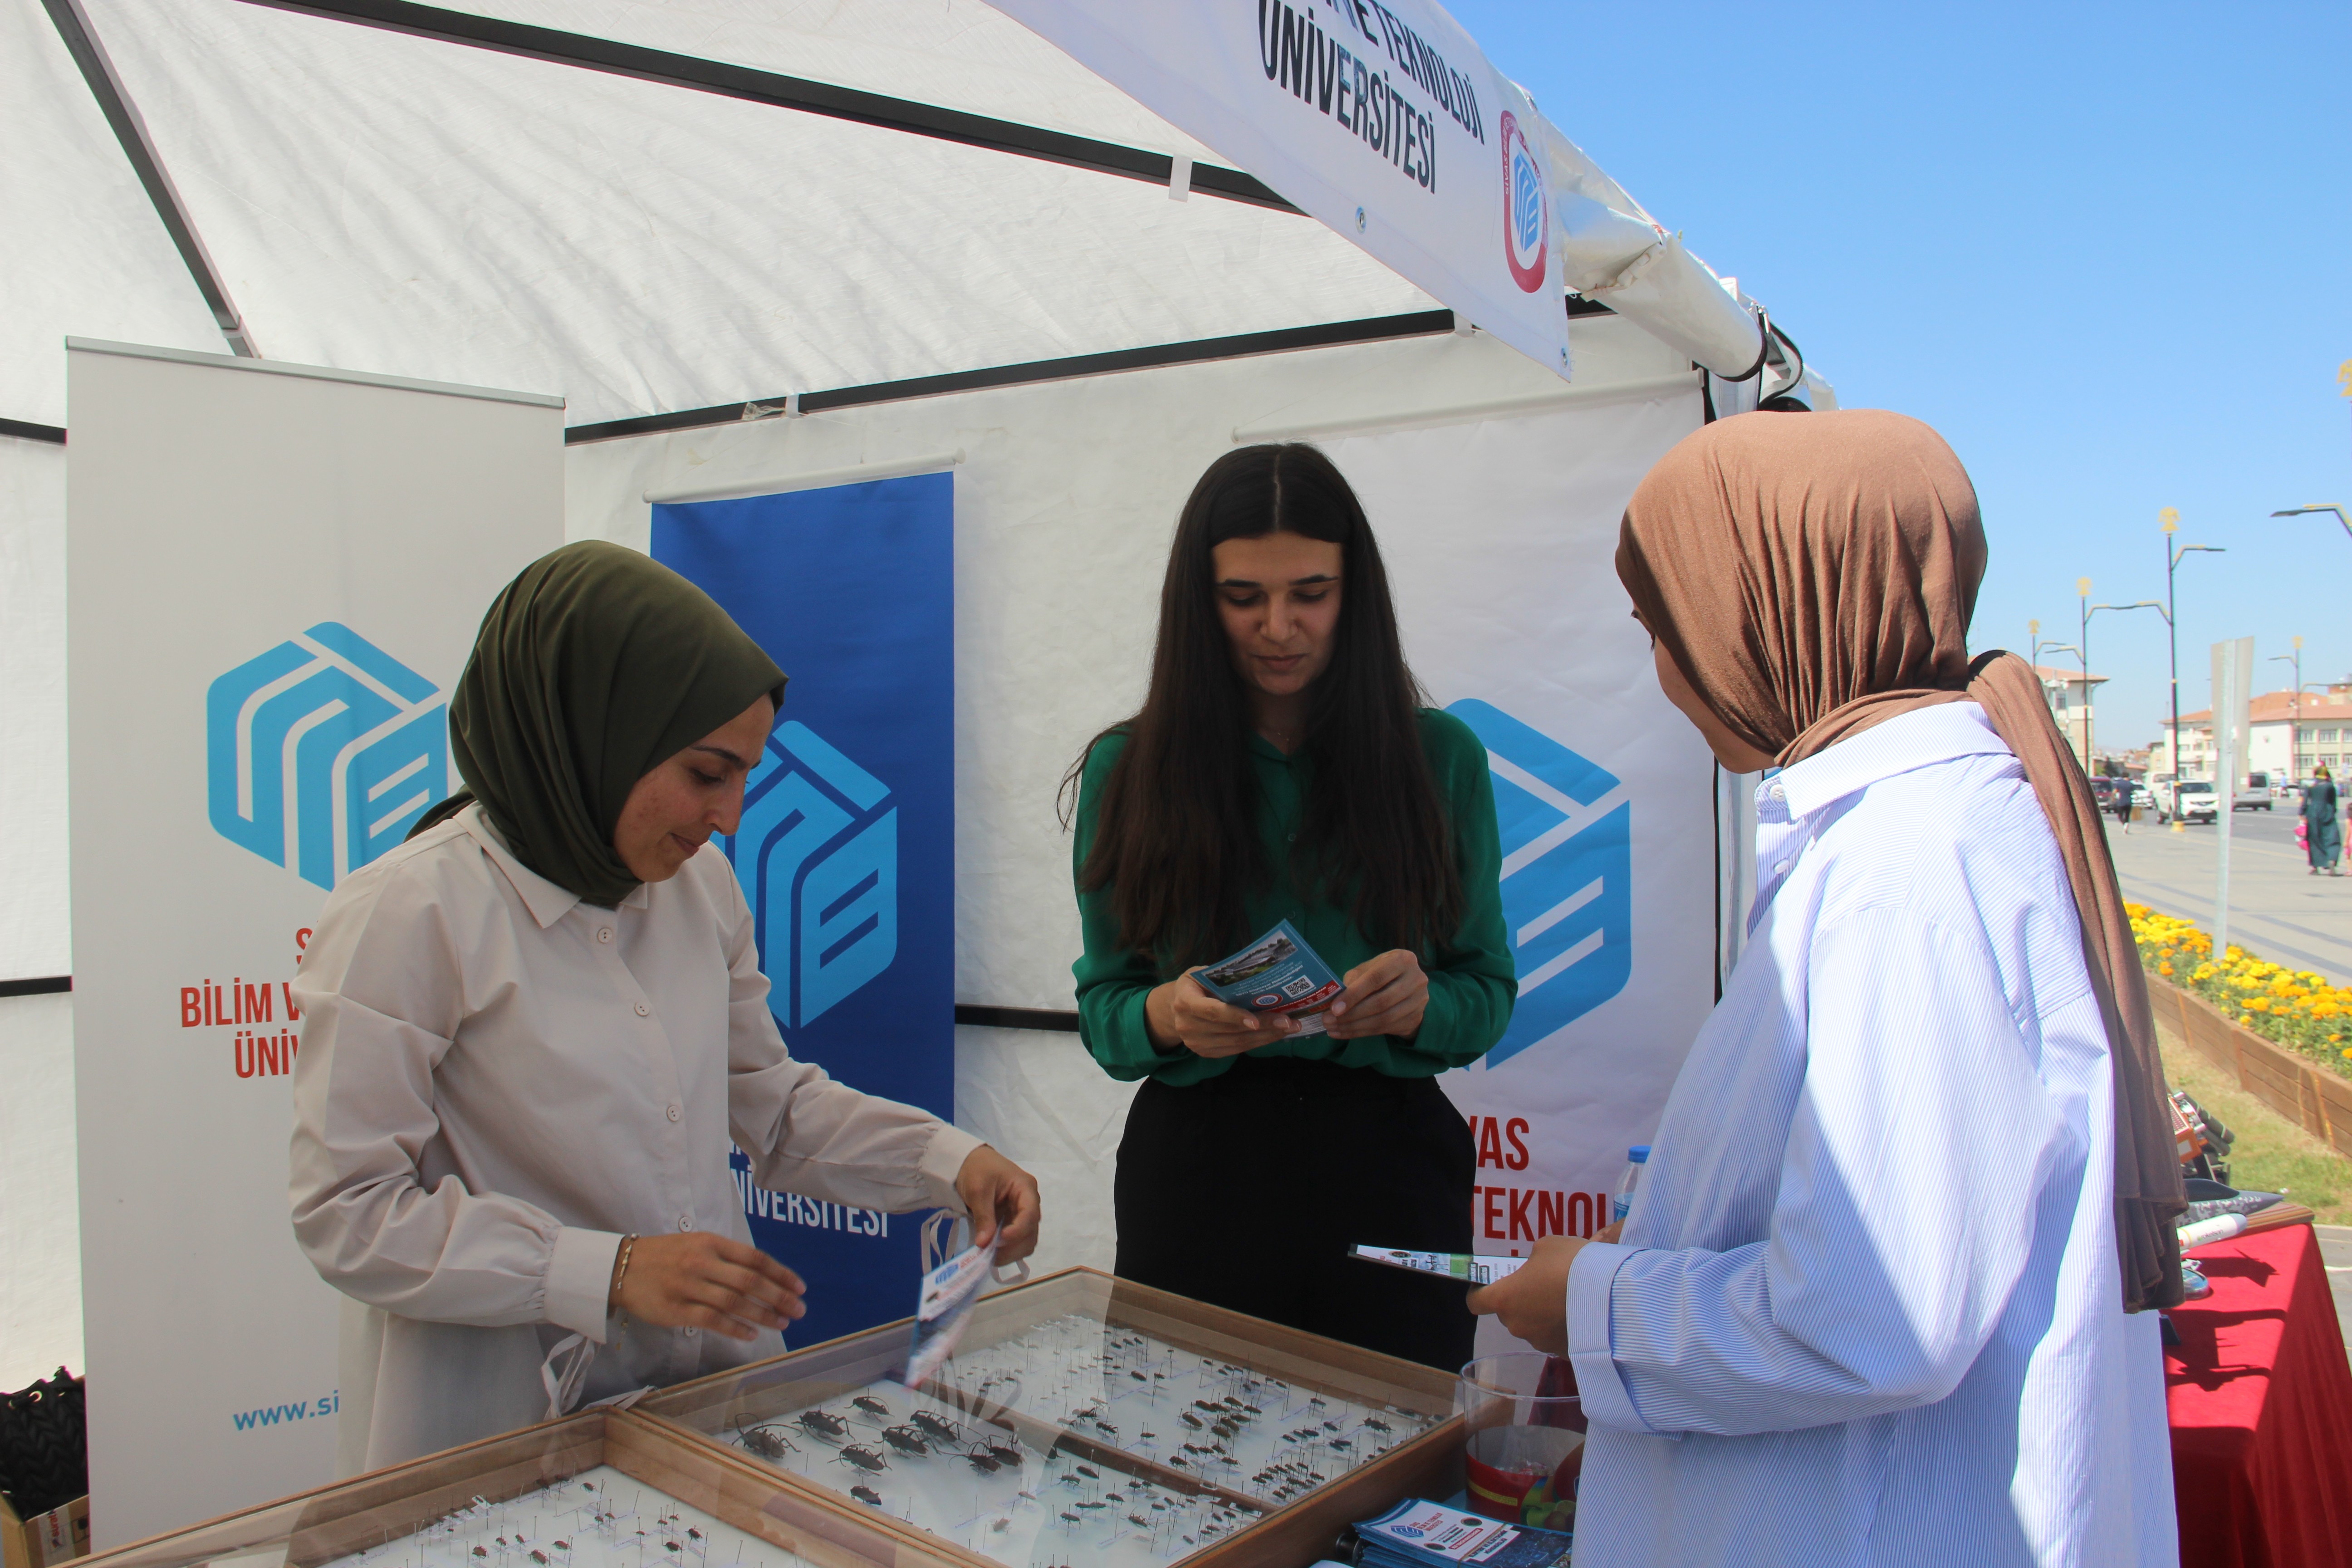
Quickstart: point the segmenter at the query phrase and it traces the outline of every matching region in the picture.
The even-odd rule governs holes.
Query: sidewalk
[[[2313,878],[2292,837],[2295,817],[2284,809],[2269,813],[2241,812],[2233,821],[2230,941],[2268,960],[2317,972],[2337,984],[2352,982],[2352,878]],[[2210,930],[2213,924],[2218,833],[2212,826],[2194,825],[2179,834],[2143,821],[2127,835],[2109,819],[2108,839],[2124,896]]]

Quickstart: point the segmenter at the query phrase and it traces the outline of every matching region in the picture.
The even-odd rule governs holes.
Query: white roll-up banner
[[[1465,721],[1487,746],[1501,833],[1503,902],[1519,992],[1505,1037],[1478,1062],[1439,1081],[1471,1123],[1479,1155],[1471,1199],[1475,1251],[1524,1257],[1544,1235],[1589,1235],[1608,1222],[1610,1194],[1633,1143],[1647,1142],[1687,1046],[1714,1002],[1716,843],[1710,757],[1696,731],[1668,706],[1610,559],[1623,503],[1652,461],[1698,423],[1696,395],[1544,416],[1329,441],[1324,446],[1363,498],[1384,554],[1413,668],[1437,704]],[[1488,1352],[1513,1342],[1487,1320],[1480,1344]]]
[[[299,1039],[289,987],[316,915],[336,880],[397,844],[425,808],[451,792],[446,703],[488,604],[525,563],[562,542],[562,402],[554,397],[425,384],[75,340],[69,342],[68,703],[76,1058],[93,1541],[100,1550],[331,1479],[336,1450],[338,1299],[296,1247],[289,1211],[289,1075]]]
[[[1474,39],[1434,0],[1209,0],[1197,5],[1137,5],[1129,0],[992,0],[995,5],[1188,134],[1197,138],[1484,330],[1564,377],[1570,374],[1569,340],[1543,136],[1530,99],[1491,65]]]

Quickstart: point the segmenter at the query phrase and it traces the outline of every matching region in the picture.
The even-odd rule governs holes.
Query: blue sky
[[[2352,403],[2338,395],[2336,369],[2352,353],[2352,5],[2175,6],[1574,5],[1520,0],[1449,0],[1450,10],[1559,126],[1696,251],[1763,302],[1851,405],[1894,408],[1929,421],[1954,445],[1978,485],[1991,549],[1971,642],[2025,650],[2029,616],[2058,641],[2075,641],[2077,577],[2092,577],[2094,604],[2164,597],[2159,508],[2179,509],[2183,541],[2227,547],[2180,567],[2181,709],[2207,706],[2211,641],[2254,635],[2263,690],[2286,689],[2291,636],[2303,635],[2305,681],[2352,674],[2352,540],[2331,517],[2271,521],[2273,509],[2315,500],[2352,501]],[[2092,619],[2092,668],[2112,678],[2098,712],[2101,747],[2147,743],[2167,710],[2165,623],[2143,610]]]

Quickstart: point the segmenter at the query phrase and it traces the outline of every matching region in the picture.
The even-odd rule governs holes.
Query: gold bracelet
[[[612,1283],[608,1310],[618,1310],[622,1287],[630,1261],[636,1235],[631,1234],[623,1237]]]

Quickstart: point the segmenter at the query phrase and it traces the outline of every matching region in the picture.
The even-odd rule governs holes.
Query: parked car
[[[2189,822],[2201,821],[2210,823],[2218,820],[2218,798],[2212,784],[2207,781],[2190,780],[2181,782],[2170,787],[2163,807],[2163,815],[2168,821],[2173,818]]]
[[[2256,772],[2247,775],[2244,784],[2232,796],[2232,810],[2256,809],[2269,812],[2273,808],[2273,797],[2267,773]]]

